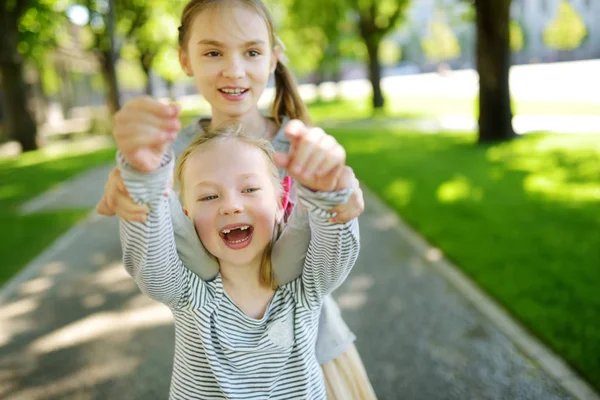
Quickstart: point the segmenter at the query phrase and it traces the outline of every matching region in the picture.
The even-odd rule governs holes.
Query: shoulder
[[[176,140],[172,143],[172,147],[177,157],[181,154],[186,147],[191,143],[192,139],[198,135],[202,134],[205,130],[204,125],[207,120],[200,118],[195,119],[189,124],[182,129],[178,134]]]

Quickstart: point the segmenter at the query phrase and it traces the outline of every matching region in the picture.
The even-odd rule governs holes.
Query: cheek
[[[270,71],[270,65],[268,59],[266,59],[263,61],[257,62],[250,67],[249,70],[255,80],[266,85],[268,81],[271,74]]]
[[[194,218],[194,224],[199,237],[202,242],[206,245],[212,240],[214,240],[214,235],[213,222],[207,212],[204,210],[201,212],[197,212]]]

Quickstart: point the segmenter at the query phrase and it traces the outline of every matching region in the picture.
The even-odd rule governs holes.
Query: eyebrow
[[[194,188],[201,186],[206,186],[217,187],[220,185],[216,182],[208,181],[202,181],[193,186],[195,187]],[[242,174],[238,176],[238,180],[241,181],[246,180],[250,178],[258,177],[258,174],[254,173],[245,173],[247,174]]]
[[[224,44],[216,40],[210,39],[203,39],[197,42],[198,45],[206,45],[218,47],[225,47]],[[263,45],[266,43],[262,40],[258,39],[259,40],[255,40],[249,41],[244,43],[241,47],[248,47],[256,45]]]

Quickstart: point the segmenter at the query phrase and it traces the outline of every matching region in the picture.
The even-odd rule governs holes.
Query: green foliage
[[[559,5],[557,13],[554,19],[549,22],[544,31],[543,37],[546,45],[551,48],[561,50],[572,50],[578,48],[588,33],[584,22],[581,17],[573,8],[568,1],[562,0]]]
[[[153,70],[159,74],[164,79],[168,82],[172,83],[184,78],[186,77],[179,64],[178,51],[176,48],[166,46],[161,48],[156,57],[153,64]]]
[[[396,64],[401,60],[402,56],[402,51],[400,47],[396,42],[389,40],[384,39],[381,43],[380,52],[380,57],[382,64],[388,66],[392,66]]]
[[[524,38],[523,31],[520,24],[516,21],[511,21],[509,28],[510,42],[510,46],[512,51],[517,52],[521,51],[524,45]]]
[[[436,18],[429,25],[428,32],[428,36],[422,39],[422,49],[429,60],[434,61],[441,61],[453,59],[460,55],[460,45],[456,36],[449,25],[440,19]]]
[[[25,8],[19,20],[18,28],[19,34],[17,48],[19,52],[27,61],[31,62],[37,66],[41,66],[45,64],[49,51],[64,43],[68,38],[68,33],[66,29],[67,21],[62,2],[55,0],[40,1],[30,2],[29,7]]]

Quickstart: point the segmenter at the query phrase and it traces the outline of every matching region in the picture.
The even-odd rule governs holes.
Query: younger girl
[[[149,206],[149,216],[145,223],[121,221],[121,237],[125,267],[144,293],[170,307],[175,319],[175,356],[170,395],[171,399],[326,399],[325,385],[314,351],[320,310],[325,297],[343,281],[355,262],[359,247],[357,219],[343,224],[330,223],[328,209],[347,200],[351,190],[351,183],[347,175],[342,176],[345,154],[339,145],[330,154],[331,172],[322,177],[305,177],[290,170],[290,174],[300,185],[297,189],[302,204],[308,212],[311,236],[302,276],[278,289],[270,277],[269,249],[282,223],[284,195],[269,143],[241,133],[240,129],[227,128],[199,136],[180,156],[176,170],[185,214],[192,220],[202,244],[218,261],[220,269],[214,281],[204,282],[184,266],[176,251],[168,199],[162,195],[172,174],[173,154],[166,153],[160,159],[161,147],[153,148],[154,161],[142,165],[134,158],[120,157],[121,170],[127,190],[136,201]],[[294,148],[289,155],[290,160],[298,159],[311,141],[302,141],[305,131],[296,134]]]

